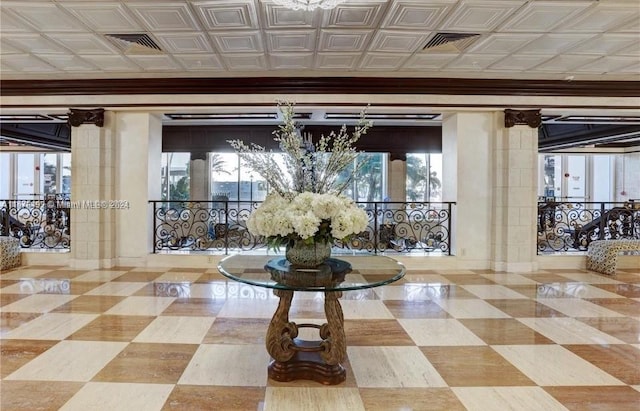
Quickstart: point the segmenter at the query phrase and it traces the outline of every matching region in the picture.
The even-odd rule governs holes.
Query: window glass
[[[568,186],[567,197],[571,200],[580,201],[584,201],[586,196],[586,157],[583,155],[569,155],[567,158],[567,181]]]
[[[611,163],[612,157],[609,155],[593,155],[593,197],[591,201],[598,202],[604,202],[611,201],[612,187]]]
[[[13,195],[11,187],[12,183],[11,176],[11,153],[0,153],[0,199],[11,199]]]
[[[238,201],[241,195],[239,182],[241,177],[239,165],[239,158],[237,154],[233,153],[210,153],[211,177],[211,192],[212,200],[221,200]],[[248,183],[250,179],[249,173],[245,173],[241,175],[247,182],[246,190],[247,194],[247,200],[249,200],[249,188]]]
[[[58,176],[58,168],[57,166],[58,154],[54,153],[46,153],[41,155],[41,180],[40,178],[41,192],[44,194],[53,194],[58,192],[57,186]]]
[[[162,176],[161,188],[162,192],[162,199],[167,200],[184,201],[188,200],[190,195],[189,178],[189,173],[190,153],[163,153],[161,158]]]
[[[442,183],[441,179],[442,171],[442,154],[418,153],[408,153],[406,163],[406,201],[441,201],[442,197]]]
[[[61,153],[62,167],[62,174],[61,185],[62,183],[61,193],[67,194],[71,193],[71,153]]]
[[[33,199],[35,192],[36,194],[35,177],[35,154],[17,154],[16,158],[17,162],[17,174],[16,178],[17,182],[17,197],[20,199]]]

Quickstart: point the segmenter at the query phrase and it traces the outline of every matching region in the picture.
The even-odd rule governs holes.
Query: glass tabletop
[[[221,260],[218,265],[218,269],[222,275],[236,281],[261,287],[297,291],[339,291],[358,290],[386,285],[402,278],[405,273],[405,266],[393,259],[385,256],[372,255],[360,256],[337,256],[331,259],[325,264],[313,269],[297,269],[289,265],[284,256],[250,255],[232,255]]]

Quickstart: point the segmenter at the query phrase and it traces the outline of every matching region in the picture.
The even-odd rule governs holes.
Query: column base
[[[268,367],[268,377],[276,381],[285,382],[296,380],[311,380],[326,385],[333,385],[343,383],[346,379],[346,371],[341,364],[330,365],[325,363],[322,359],[319,352],[310,352],[298,351],[291,360],[284,362],[272,360]],[[321,343],[318,341],[306,341],[295,339],[294,342],[297,347],[316,347]]]

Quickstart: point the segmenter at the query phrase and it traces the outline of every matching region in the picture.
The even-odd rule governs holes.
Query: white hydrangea
[[[368,218],[366,212],[358,207],[351,199],[341,196],[304,192],[297,195],[290,200],[274,193],[269,195],[263,203],[252,213],[247,221],[247,228],[252,234],[268,237],[285,237],[293,235],[305,239],[319,235],[319,228],[323,221],[329,221],[330,236],[337,239],[343,239],[348,236],[365,230],[368,223]]]

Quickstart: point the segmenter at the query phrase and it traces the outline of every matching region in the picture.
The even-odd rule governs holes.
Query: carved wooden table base
[[[268,377],[278,381],[290,381],[300,379],[307,379],[329,385],[338,384],[346,380],[346,373],[344,368],[340,363],[346,358],[346,345],[343,315],[339,300],[341,292],[325,292],[325,301],[324,305],[327,322],[320,326],[313,324],[299,324],[289,321],[289,312],[294,291],[288,290],[282,290],[276,289],[273,293],[280,298],[279,304],[269,326],[266,339],[266,348],[273,359],[268,368]],[[305,341],[297,338],[299,328],[307,327],[318,328],[321,341]]]

